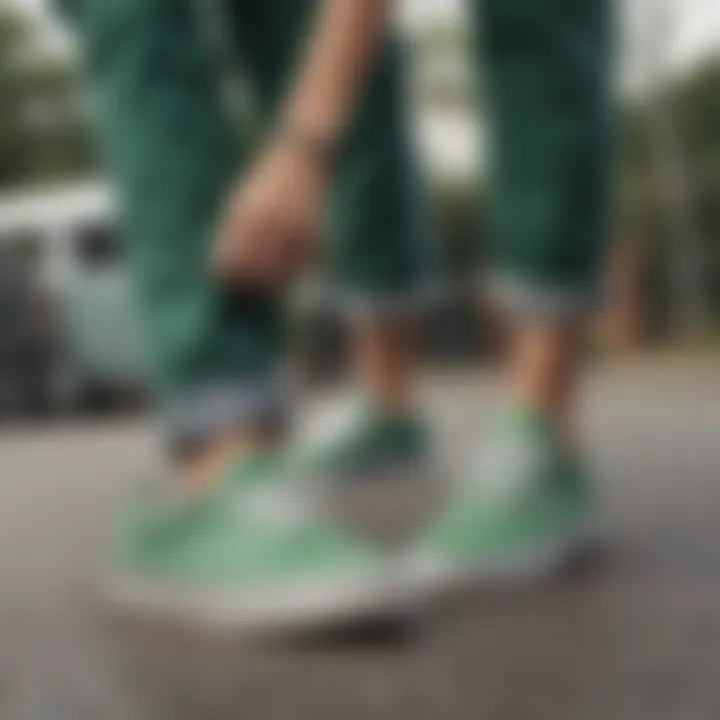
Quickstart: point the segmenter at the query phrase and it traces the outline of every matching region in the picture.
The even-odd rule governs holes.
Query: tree
[[[0,186],[9,186],[31,181],[67,178],[90,171],[96,167],[95,155],[86,130],[77,73],[68,60],[44,59],[36,52],[35,29],[29,19],[18,11],[3,5],[0,9],[0,128]]]
[[[705,289],[704,246],[702,231],[694,211],[694,172],[689,162],[683,129],[678,125],[677,108],[668,89],[671,85],[669,78],[669,54],[675,35],[674,9],[667,0],[653,0],[644,13],[643,34],[635,44],[638,49],[638,62],[646,87],[639,108],[650,144],[652,165],[661,203],[660,213],[668,228],[666,235],[666,251],[671,260],[668,276],[670,286],[672,325],[676,334],[688,336],[697,335],[704,327],[708,318]]]
[[[657,268],[662,260],[664,283],[665,308],[675,332],[691,332],[713,320],[720,309],[720,145],[720,126],[716,119],[720,110],[720,58],[710,58],[681,77],[668,80],[654,88],[652,102],[642,99],[627,105],[624,110],[620,145],[621,191],[627,233],[643,243],[643,252]],[[692,242],[688,245],[685,220],[690,217]],[[678,161],[680,165],[680,183],[678,188]],[[658,122],[658,108],[663,109]]]

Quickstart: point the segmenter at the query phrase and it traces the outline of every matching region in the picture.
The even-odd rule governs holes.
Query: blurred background
[[[717,720],[720,715],[720,309],[720,2],[716,0],[623,0],[618,82],[619,99],[614,242],[607,275],[612,299],[598,323],[586,404],[591,449],[605,497],[602,522],[606,544],[590,572],[500,602],[490,597],[436,620],[419,643],[352,653],[264,654],[159,642],[147,635],[127,644],[99,622],[89,592],[112,513],[129,482],[158,463],[158,444],[151,418],[124,410],[146,408],[146,361],[133,313],[128,277],[120,255],[114,204],[92,138],[76,49],[42,0],[0,0],[0,719],[5,720],[140,720],[214,718],[497,718],[501,720]],[[475,300],[473,267],[482,260],[483,234],[484,100],[466,61],[469,45],[463,0],[404,0],[399,19],[413,51],[411,89],[417,144],[431,182],[444,280],[425,321],[423,394],[445,455],[453,462],[466,456],[502,402],[497,380],[489,374],[497,351],[495,319]],[[343,331],[321,306],[294,316],[303,367],[320,386],[337,379],[344,357]],[[228,100],[242,104],[242,90],[228,77]],[[324,408],[322,393],[306,417]]]
[[[112,195],[104,179],[91,134],[75,48],[41,0],[0,0],[0,313],[0,413],[4,418],[94,408],[143,396],[145,363],[132,314],[125,269],[118,251]],[[610,274],[612,300],[598,334],[604,347],[625,352],[679,343],[712,343],[717,338],[720,310],[720,7],[712,0],[626,0],[622,5],[622,54],[619,63],[620,110],[617,155],[617,216]],[[493,352],[493,323],[473,302],[468,268],[482,258],[482,192],[476,192],[484,172],[483,99],[465,58],[470,42],[460,0],[413,0],[402,5],[400,21],[411,41],[414,61],[411,83],[418,146],[431,178],[443,267],[442,289],[426,323],[426,355],[436,363],[467,361]],[[336,371],[342,348],[341,331],[318,309],[297,319],[309,370],[320,379]],[[228,98],[240,96],[235,79],[228,78]]]

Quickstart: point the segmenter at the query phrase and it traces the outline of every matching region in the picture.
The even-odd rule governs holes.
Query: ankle
[[[512,418],[525,417],[527,422],[542,426],[545,430],[564,451],[568,456],[577,456],[581,451],[582,443],[579,428],[574,416],[569,415],[565,408],[561,411],[551,404],[533,402],[526,399],[520,400],[516,399],[509,405],[508,417]]]
[[[413,323],[401,318],[379,318],[355,329],[354,350],[357,377],[367,396],[369,406],[386,416],[405,418],[414,414],[415,392],[414,374],[415,358],[415,343]]]
[[[363,405],[365,409],[365,414],[373,424],[392,427],[399,426],[403,427],[408,426],[415,426],[421,424],[421,415],[415,403],[410,402],[399,404],[385,402],[381,399],[370,396],[365,398]]]
[[[515,336],[510,374],[511,404],[543,417],[559,441],[570,447],[577,447],[577,428],[576,419],[579,391],[579,379],[584,343],[584,329],[581,323],[536,323],[519,329]]]
[[[176,472],[182,484],[190,493],[201,492],[208,490],[221,480],[228,468],[234,463],[245,458],[267,450],[268,442],[255,432],[249,431],[242,432],[229,432],[207,443],[188,456],[183,458],[176,463]]]

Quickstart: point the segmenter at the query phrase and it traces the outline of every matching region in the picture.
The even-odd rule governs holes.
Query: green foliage
[[[661,104],[672,127],[689,185],[689,208],[702,242],[704,282],[711,310],[716,317],[720,317],[720,121],[720,58],[712,58],[687,74],[672,81],[661,92],[654,105],[628,104],[623,110],[619,135],[618,156],[618,204],[621,214],[620,231],[623,239],[639,246],[648,269],[651,291],[650,305],[658,318],[657,325],[662,326],[664,317],[669,316],[669,279],[673,272],[672,254],[667,251],[671,244],[667,202],[659,175],[657,149],[654,144],[650,113],[657,111],[657,103]]]
[[[437,235],[442,240],[438,258],[442,275],[448,280],[455,282],[475,281],[482,260],[483,248],[483,196],[473,185],[465,183],[452,183],[436,188],[434,200],[435,211],[434,215]]]
[[[17,11],[3,5],[0,9],[0,127],[0,186],[11,186],[32,181],[64,179],[85,173],[95,168],[95,158],[85,124],[77,74],[71,64],[55,60],[43,60],[36,51],[34,29],[27,19]]]
[[[469,29],[469,25],[459,25],[453,21],[448,23],[436,23],[425,26],[414,34],[414,40],[418,47],[425,55],[444,56],[460,54],[465,56],[469,51],[469,46],[473,38]]]
[[[702,66],[689,77],[671,86],[668,90],[668,99],[677,125],[682,136],[683,148],[694,169],[697,180],[702,183],[709,182],[720,189],[720,115],[720,57],[713,59]]]

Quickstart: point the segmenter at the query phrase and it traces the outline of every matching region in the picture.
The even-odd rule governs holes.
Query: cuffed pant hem
[[[491,273],[485,280],[482,287],[482,293],[494,307],[519,319],[536,320],[564,320],[581,319],[593,314],[603,305],[605,293],[600,284],[552,284],[548,282],[534,280],[507,273]]]
[[[250,427],[273,434],[283,433],[287,426],[289,414],[289,388],[286,380],[278,377],[253,380],[226,380],[203,383],[179,392],[164,408],[164,418],[169,449],[173,455],[183,455],[192,452],[225,432]]]
[[[307,307],[330,309],[341,317],[352,322],[369,322],[390,317],[411,317],[420,313],[440,295],[440,287],[430,282],[400,289],[382,290],[341,287],[329,285],[318,288],[311,294],[305,295],[303,305]]]

